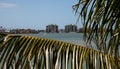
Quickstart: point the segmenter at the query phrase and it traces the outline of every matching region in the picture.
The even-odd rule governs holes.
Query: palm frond
[[[4,68],[8,69],[12,68],[13,69],[33,69],[31,68],[38,69],[85,69],[117,69],[120,67],[119,58],[114,58],[116,57],[106,54],[102,53],[104,52],[93,50],[94,49],[85,48],[85,47],[73,44],[50,39],[35,37],[31,36],[15,35],[7,35],[0,37],[0,41],[4,36],[4,40],[1,42],[1,46],[4,47],[0,54],[0,69],[4,69]]]
[[[78,1],[77,5],[74,5],[73,7],[76,13],[78,13],[79,16],[83,19],[82,24],[83,22],[83,27],[85,31],[84,30],[84,35],[86,39],[86,42],[90,42],[93,41],[96,45],[99,51],[100,50],[104,52],[104,53],[112,55],[118,57],[120,56],[120,28],[120,3],[119,5],[120,1],[118,0],[78,0]]]

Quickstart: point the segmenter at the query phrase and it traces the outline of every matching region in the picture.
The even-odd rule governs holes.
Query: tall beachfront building
[[[66,33],[73,32],[77,32],[77,26],[75,25],[69,24],[71,25],[66,25],[65,27],[65,31]]]
[[[46,32],[49,33],[58,33],[58,25],[50,24],[52,25],[47,25],[46,28]]]

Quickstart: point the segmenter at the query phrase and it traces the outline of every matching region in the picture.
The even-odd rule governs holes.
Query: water
[[[52,39],[62,41],[71,43],[84,46],[85,44],[85,42],[83,40],[83,34],[81,33],[40,33],[38,34],[30,34],[28,35],[34,36],[38,36],[39,37]]]

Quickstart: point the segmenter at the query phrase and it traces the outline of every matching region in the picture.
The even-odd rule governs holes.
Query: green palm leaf
[[[120,57],[120,52],[119,54],[120,50],[120,3],[119,5],[120,1],[120,0],[78,0],[78,3],[77,4],[73,6],[73,10],[74,9],[77,14],[78,12],[79,17],[78,19],[82,18],[81,19],[82,24],[83,22],[84,33],[84,37],[85,35],[86,42],[90,43],[92,41],[95,43],[98,49],[99,50],[107,54],[108,54],[112,55],[116,57]]]
[[[1,43],[0,47],[3,47],[1,52],[0,55],[0,69],[6,68],[8,69],[12,68],[12,69],[16,68],[15,69],[23,68],[21,69],[32,69],[30,68],[39,69],[74,69],[85,69],[83,68],[90,69],[118,69],[120,66],[119,59],[107,54],[102,53],[102,52],[91,49],[76,45],[68,43],[55,40],[30,36],[16,35],[0,35],[0,40],[2,40]]]

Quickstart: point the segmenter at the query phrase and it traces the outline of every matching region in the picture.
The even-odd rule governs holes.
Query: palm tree
[[[95,43],[97,47],[97,49],[103,52],[103,53],[111,55],[116,57],[120,57],[120,3],[119,5],[120,1],[118,0],[79,0],[77,4],[73,6],[73,8],[75,11],[75,13],[79,15],[78,20],[79,22],[79,19],[83,21],[81,21],[83,24],[85,40],[87,43],[91,43],[91,41]]]
[[[83,20],[84,34],[86,41],[86,42],[90,43],[91,41],[95,42],[96,46],[97,46],[98,50],[93,50],[95,49],[88,48],[65,42],[43,38],[41,38],[30,36],[17,35],[7,34],[1,34],[0,37],[0,69],[25,69],[119,69],[120,67],[120,53],[119,55],[120,47],[120,22],[120,9],[119,11],[120,5],[119,6],[120,1],[118,0],[79,0],[77,4],[73,6],[73,8],[79,16],[78,20],[79,19]]]

